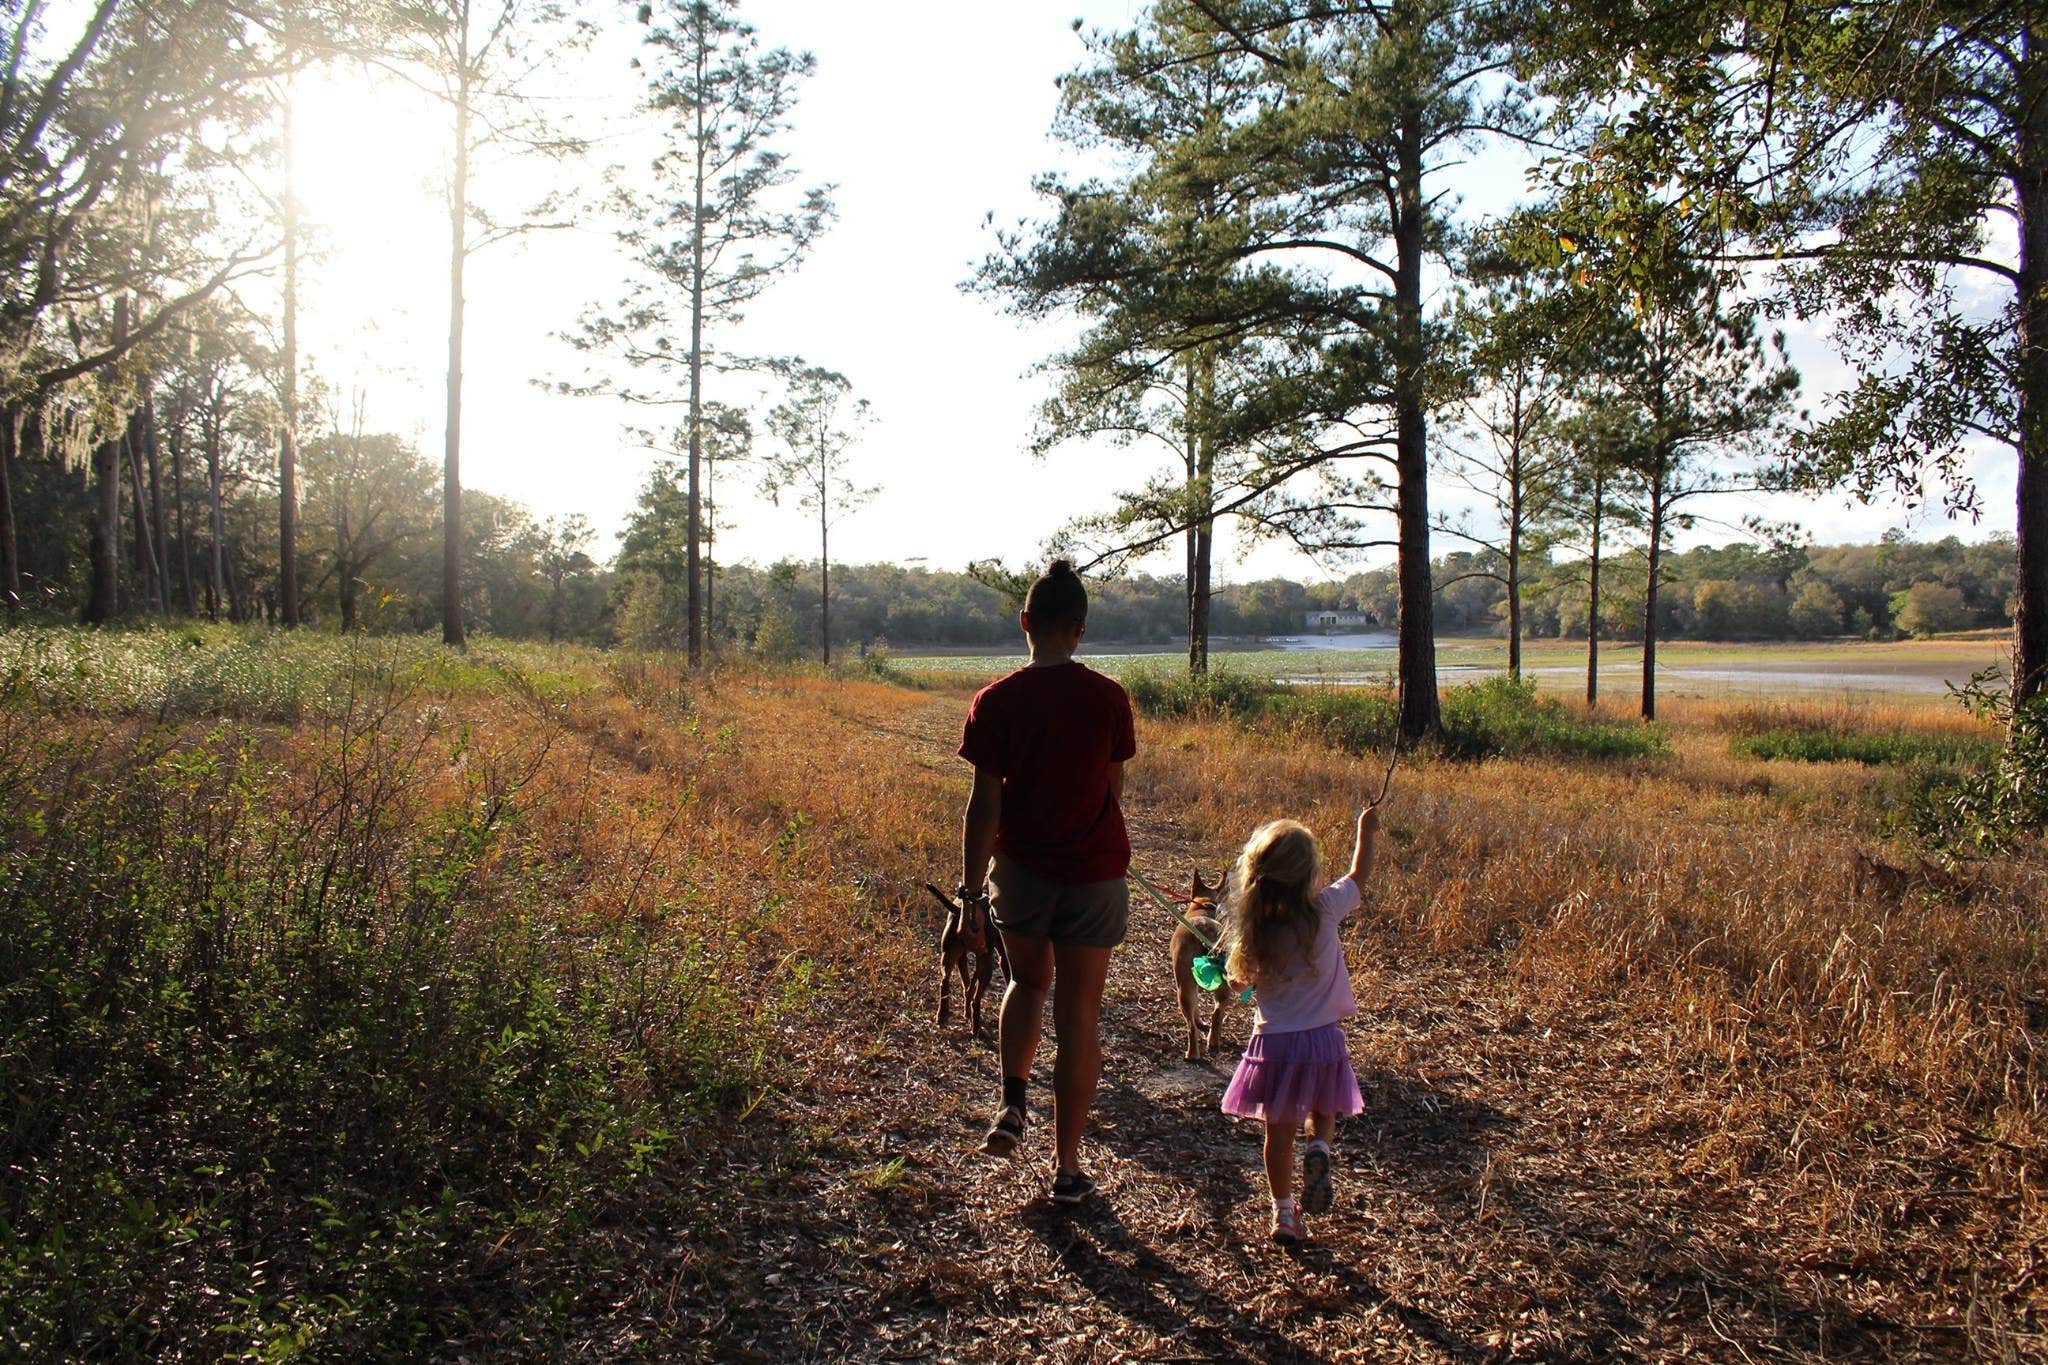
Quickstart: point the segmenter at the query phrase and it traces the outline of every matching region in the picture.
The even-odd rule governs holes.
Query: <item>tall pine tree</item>
[[[691,665],[701,664],[703,647],[702,470],[705,433],[705,371],[749,370],[768,363],[724,349],[717,338],[742,319],[746,305],[799,263],[833,212],[826,188],[791,191],[797,176],[778,144],[788,130],[800,83],[814,71],[814,59],[779,48],[763,50],[753,29],[738,19],[736,5],[715,0],[668,0],[639,6],[645,33],[646,109],[663,123],[663,147],[644,170],[616,179],[610,201],[634,273],[614,305],[588,310],[569,339],[581,349],[622,361],[629,372],[563,388],[586,393],[613,393],[635,402],[672,403],[677,399],[667,381],[683,378],[687,444],[687,647]]]

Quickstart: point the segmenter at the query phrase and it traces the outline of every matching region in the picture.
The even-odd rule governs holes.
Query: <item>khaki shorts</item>
[[[991,892],[991,915],[1000,930],[1013,936],[1048,939],[1056,945],[1114,948],[1126,938],[1129,907],[1129,888],[1124,878],[1088,883],[1066,883],[1043,877],[1000,853],[995,857],[989,880]]]

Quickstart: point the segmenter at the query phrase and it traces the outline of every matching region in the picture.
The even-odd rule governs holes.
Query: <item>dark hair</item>
[[[1052,561],[1045,574],[1034,581],[1026,594],[1023,609],[1032,619],[1035,626],[1070,625],[1081,623],[1086,619],[1088,606],[1085,588],[1069,560],[1062,558]]]

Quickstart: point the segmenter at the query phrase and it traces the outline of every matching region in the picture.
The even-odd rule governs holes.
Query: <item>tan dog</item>
[[[1222,931],[1215,898],[1220,888],[1207,886],[1197,870],[1191,881],[1191,901],[1184,914],[1189,924],[1176,924],[1170,939],[1170,952],[1179,1007],[1188,1027],[1186,1060],[1199,1061],[1219,1045],[1224,1018],[1234,998],[1227,980],[1212,993],[1215,1004],[1206,1026],[1206,1039],[1200,1017],[1200,1001],[1203,991],[1193,976],[1193,959],[1211,952],[1208,944],[1219,943]]]
[[[951,977],[957,969],[962,981],[964,1003],[971,1035],[980,1035],[980,1004],[990,982],[995,961],[1004,956],[1000,935],[991,922],[985,902],[978,905],[957,902],[927,882],[926,888],[949,912],[941,940],[941,975],[936,1022],[943,1028],[949,1019]],[[1006,958],[1003,962],[1006,978],[1010,971]]]

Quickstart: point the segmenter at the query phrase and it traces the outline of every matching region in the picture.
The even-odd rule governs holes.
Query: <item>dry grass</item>
[[[1776,1264],[1789,1277],[1800,1260],[1878,1265],[1932,1280],[1979,1322],[2041,1309],[2038,1254],[2048,1229],[2038,1166],[2048,1147],[2048,1067],[2039,1050],[2048,1011],[2048,947],[2038,907],[2048,903],[2048,865],[2038,856],[1889,888],[1855,884],[1854,851],[1912,860],[1872,842],[1870,799],[1892,779],[1854,764],[1757,764],[1728,757],[1727,734],[1763,724],[1961,728],[1919,713],[1864,706],[1737,708],[1694,703],[1680,712],[1673,758],[1599,766],[1517,761],[1409,766],[1387,806],[1388,844],[1371,901],[1375,918],[1353,939],[1363,998],[1382,995],[1419,960],[1484,962],[1500,994],[1539,1019],[1582,1019],[1586,1001],[1609,1001],[1662,1056],[1637,1079],[1639,1111],[1652,1122],[1686,1122],[1698,1133],[1673,1164],[1705,1203],[1741,1199],[1760,1215],[1792,1206],[1808,1221],[1806,1245]],[[1325,753],[1270,747],[1218,726],[1154,726],[1133,783],[1141,799],[1175,801],[1206,839],[1225,844],[1271,813],[1295,813],[1336,840],[1377,773]],[[1423,1060],[1390,1039],[1397,1067]]]
[[[1411,762],[1388,803],[1386,860],[1351,949],[1365,1007],[1363,1071],[1401,1090],[1462,1076],[1472,1100],[1584,1133],[1613,1125],[1613,1151],[1589,1143],[1577,1167],[1546,1143],[1493,1148],[1453,1194],[1497,1246],[1594,1259],[1598,1277],[1741,1275],[1756,1300],[1815,1315],[1814,1352],[1898,1347],[1882,1326],[1954,1329],[1975,1349],[2023,1348],[2042,1305],[2039,1252],[2048,1228],[2037,1172],[2048,1136],[2048,1069],[2037,1049],[2048,1006],[2040,905],[2048,903],[2048,869],[2038,859],[1978,868],[1960,883],[1858,888],[1851,874],[1856,850],[1910,864],[1875,833],[1891,774],[1853,764],[1758,763],[1729,756],[1728,737],[1763,725],[1975,735],[1949,713],[1854,703],[1768,709],[1693,704],[1678,709],[1671,757],[1623,762]],[[909,866],[949,868],[964,771],[949,758],[959,702],[855,684],[764,679],[723,680],[696,702],[705,722],[738,725],[744,757],[725,789],[757,825],[785,809],[761,788],[798,792],[819,824],[861,844],[846,856],[874,860],[876,843],[905,849]],[[1128,796],[1136,825],[1168,820],[1197,860],[1215,866],[1260,819],[1292,812],[1339,841],[1376,765],[1214,722],[1145,723]],[[1556,1179],[1659,1186],[1658,1217],[1694,1236],[1691,1262],[1607,1264],[1560,1221],[1546,1190]],[[1495,1351],[1576,1355],[1598,1336],[1517,1308]],[[1391,1268],[1409,1254],[1417,1294],[1442,1280],[1428,1244],[1382,1226],[1371,1251]],[[946,1199],[944,1169],[891,1182],[897,1212],[929,1217]],[[1270,1303],[1258,1317],[1283,1335],[1331,1316],[1313,1295]],[[1716,1348],[1771,1341],[1766,1322],[1717,1321],[1708,1289],[1701,1308]],[[891,962],[903,1008],[921,1010],[926,960],[913,952]],[[1173,1221],[1202,1190],[1175,1184],[1158,1210],[1126,1196],[1126,1217]],[[906,872],[848,889],[880,891],[903,914],[915,878]],[[1654,1355],[1692,1337],[1649,1331],[1637,1343]],[[1552,1289],[1558,1309],[1586,1287]],[[835,791],[833,773],[868,775]],[[1430,1233],[1459,1242],[1456,1223]]]
[[[1998,727],[1953,704],[1940,705],[1846,695],[1823,699],[1756,701],[1727,701],[1681,698],[1660,706],[1660,720],[1672,726],[1738,735],[1749,735],[1788,730],[1837,734],[1912,735],[1971,740],[1995,740]]]
[[[1150,1306],[1171,1295],[1197,1355],[1490,1357],[2002,1354],[2038,1349],[2047,1220],[2037,1174],[2048,1131],[2048,1073],[2036,1048],[2048,1011],[2038,904],[2048,903],[2048,873],[2037,859],[1981,868],[1959,883],[1855,886],[1853,853],[1911,861],[1881,841],[1873,810],[1894,778],[1857,764],[1760,763],[1729,756],[1728,737],[1755,723],[1956,729],[1928,713],[1859,706],[1755,714],[1697,703],[1675,715],[1671,756],[1623,762],[1409,762],[1388,805],[1386,858],[1350,950],[1364,1006],[1356,1051],[1374,1109],[1350,1137],[1364,1190],[1346,1223],[1326,1233],[1338,1261],[1375,1266],[1371,1282],[1245,1256],[1258,1227],[1248,1138],[1212,1139],[1214,1094],[1145,1055],[1172,1047],[1170,998],[1141,943],[1119,957],[1111,991],[1143,998],[1159,1019],[1111,1031],[1112,1062],[1141,1092],[1105,1099],[1102,1137],[1116,1153],[1106,1214],[1068,1229],[964,1157],[993,1080],[985,1053],[961,1053],[923,1029],[929,939],[886,957],[868,979],[872,1042],[840,1032],[789,1038],[805,1080],[778,1102],[779,1120],[815,1134],[818,1167],[802,1183],[821,1208],[780,1250],[719,1282],[760,1297],[743,1345],[871,1356],[928,1351],[1086,1359],[1175,1352],[1173,1319]],[[910,867],[949,871],[965,771],[949,757],[962,698],[811,679],[725,678],[696,696],[701,725],[737,725],[739,759],[719,791],[758,828],[798,804],[844,842],[813,870],[862,863],[855,902],[924,924]],[[1218,864],[1258,820],[1286,812],[1339,840],[1377,767],[1315,746],[1195,721],[1144,723],[1127,799],[1145,864],[1163,875]],[[836,921],[792,892],[776,934],[812,942]],[[778,1311],[796,1311],[813,1336],[775,1327]]]
[[[1522,761],[1410,765],[1386,809],[1390,847],[1374,902],[1386,930],[1433,952],[1496,949],[1510,968],[1578,991],[1638,984],[1680,991],[1708,1046],[1741,1060],[1748,1040],[1763,1033],[1894,1078],[2030,1143],[2038,1136],[2045,1094],[2027,1020],[2041,1008],[2045,943],[2034,907],[2048,901],[2048,877],[2037,863],[1979,868],[1961,904],[1932,892],[1891,899],[1852,887],[1852,850],[1870,847],[1862,829],[1816,816],[1817,807],[1845,807],[1884,779],[1834,764],[1806,774],[1778,764],[1769,780],[1710,740],[1672,759],[1597,767]],[[1192,791],[1185,815],[1211,836],[1226,840],[1272,809],[1271,792],[1318,829],[1341,831],[1371,776],[1360,764],[1304,748],[1276,749],[1211,726],[1161,725],[1133,784],[1146,795]],[[1805,815],[1786,819],[1789,798]]]
[[[580,869],[576,900],[594,924],[628,913],[654,923],[674,916],[737,937],[762,974],[786,973],[793,957],[814,961],[839,978],[867,985],[910,969],[922,957],[900,931],[904,919],[924,925],[921,883],[952,854],[956,798],[947,774],[904,761],[905,735],[891,728],[904,694],[881,684],[726,673],[702,684],[665,665],[638,661],[619,688],[571,701],[564,714],[582,749],[565,757],[535,820],[569,841],[557,854]]]
[[[602,1228],[610,1266],[556,1351],[587,1356],[1375,1359],[1956,1357],[2041,1351],[2048,1220],[2038,1183],[2048,1136],[2048,973],[2039,907],[2048,903],[2048,864],[2036,856],[1886,887],[1851,879],[1856,850],[1907,863],[1877,835],[1890,774],[1855,764],[1761,763],[1729,756],[1731,734],[1792,725],[1966,732],[1919,708],[1671,706],[1671,755],[1623,761],[1405,761],[1388,803],[1382,864],[1349,948],[1363,1009],[1352,1038],[1370,1112],[1345,1128],[1346,1193],[1317,1253],[1289,1258],[1262,1245],[1254,1138],[1214,1112],[1224,1073],[1180,1064],[1163,926],[1140,919],[1112,974],[1108,1081],[1089,1152],[1109,1197],[1072,1220],[1044,1206],[1035,1170],[992,1167],[968,1154],[994,1087],[990,1052],[927,1026],[938,924],[920,883],[952,878],[967,770],[952,756],[967,685],[918,692],[870,682],[730,670],[697,680],[661,659],[576,664],[591,685],[538,696],[514,688],[423,697],[380,729],[384,742],[419,744],[425,777],[393,811],[428,824],[517,768],[516,830],[479,875],[521,885],[567,946],[596,953],[629,934],[689,941],[729,1003],[732,1046],[754,1048],[762,1085],[674,1149],[636,1199],[644,1213]],[[1296,814],[1338,846],[1379,765],[1219,722],[1144,722],[1126,799],[1142,866],[1160,876],[1218,866],[1259,820]],[[344,737],[304,727],[264,731],[259,756],[287,774],[313,774]],[[471,1337],[477,1353],[518,1355],[535,1343]]]

